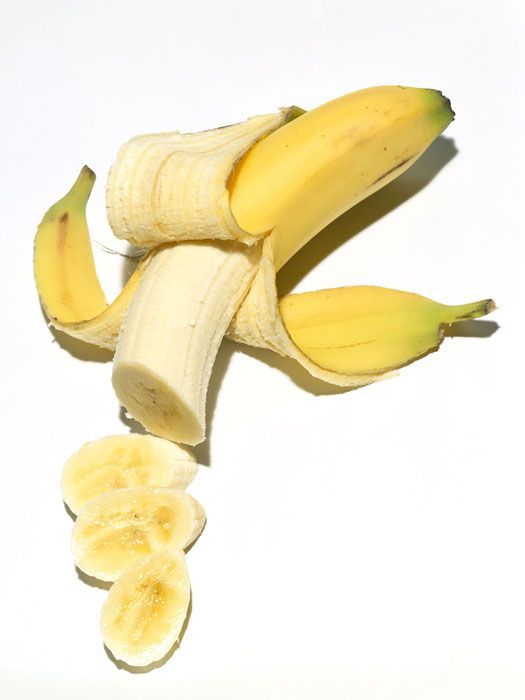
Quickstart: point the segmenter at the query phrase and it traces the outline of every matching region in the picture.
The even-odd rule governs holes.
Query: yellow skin
[[[454,116],[449,103],[438,91],[403,87],[379,87],[355,92],[303,113],[254,145],[235,167],[229,180],[230,206],[239,226],[250,233],[271,236],[275,268],[279,269],[306,243],[336,217],[404,172],[448,125]],[[286,327],[293,341],[309,358],[323,368],[348,374],[379,374],[412,361],[439,345],[442,326],[466,318],[475,318],[491,311],[494,303],[489,300],[458,307],[448,307],[410,293],[371,287],[352,287],[283,297],[279,306]],[[36,234],[34,264],[36,284],[46,313],[55,327],[90,342],[113,348],[125,312],[152,253],[147,255],[115,301],[108,306],[97,278],[84,211],[94,180],[94,174],[85,166],[70,192],[47,212]]]
[[[356,286],[289,295],[280,300],[280,311],[289,334],[296,345],[314,362],[323,368],[346,374],[375,374],[400,367],[437,348],[443,337],[443,327],[458,321],[480,317],[490,312],[494,307],[491,299],[459,306],[450,306],[441,304],[416,294],[371,286]]]
[[[363,199],[387,184],[407,169],[448,125],[454,118],[449,102],[439,91],[394,86],[368,88],[335,99],[292,120],[258,142],[238,163],[230,179],[230,205],[234,216],[242,229],[256,235],[272,231],[274,265],[277,270],[316,234],[336,218]]]
[[[144,257],[122,291],[111,304],[107,303],[96,272],[86,217],[86,207],[95,179],[95,173],[85,165],[70,191],[48,210],[38,228],[34,244],[34,276],[42,305],[52,324],[58,329],[88,342],[113,349],[117,338],[121,322],[142,275],[151,258],[149,254]]]

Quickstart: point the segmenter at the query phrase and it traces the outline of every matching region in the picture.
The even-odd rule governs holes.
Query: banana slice
[[[185,489],[192,481],[198,469],[195,459],[190,451],[171,442],[153,436],[128,434],[109,436],[87,443],[71,456],[64,466],[61,484],[63,499],[73,513],[78,513],[85,503],[106,493],[118,489],[141,486],[166,487]]]
[[[133,563],[155,551],[162,550],[174,551],[187,548],[198,536],[204,527],[205,515],[203,508],[197,501],[184,491],[173,489],[145,487],[138,487],[111,492],[89,502],[80,512],[73,528],[72,549],[76,565],[87,574],[104,581],[114,581]]]
[[[125,571],[112,587],[103,607],[101,617],[101,627],[104,643],[115,657],[132,666],[145,666],[159,660],[167,654],[178,638],[186,617],[190,600],[190,586],[184,553],[180,551],[173,552],[161,551],[145,557]]]

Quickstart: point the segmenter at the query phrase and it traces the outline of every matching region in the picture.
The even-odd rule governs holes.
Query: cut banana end
[[[207,387],[217,351],[231,319],[247,291],[255,273],[260,256],[260,246],[246,246],[232,242],[198,242],[171,245],[158,250],[145,273],[125,318],[114,359],[113,385],[119,401],[150,432],[173,441],[196,445],[205,438],[205,406]]]
[[[111,588],[102,610],[101,619],[101,629],[104,643],[116,659],[120,660],[131,666],[146,666],[163,658],[178,640],[186,618],[190,601],[190,585],[184,553],[161,551],[144,558],[126,570]]]
[[[76,565],[85,573],[104,581],[114,581],[134,562],[158,550],[184,550],[199,536],[205,524],[205,514],[203,508],[194,498],[184,491],[165,488],[137,487],[115,491],[88,502],[78,515],[73,529],[72,550]]]
[[[69,509],[75,514],[89,501],[111,491],[124,488],[143,486],[185,489],[192,481],[198,469],[195,458],[188,449],[153,436],[130,434],[108,436],[85,444],[68,459],[63,469],[61,484],[63,498]]]

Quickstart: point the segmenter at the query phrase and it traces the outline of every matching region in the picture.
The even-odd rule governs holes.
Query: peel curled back
[[[85,165],[70,191],[47,211],[38,228],[34,243],[34,275],[41,303],[51,324],[57,329],[86,342],[110,349],[114,349],[124,316],[141,278],[151,259],[150,253],[142,259],[121,292],[111,304],[107,303],[96,272],[86,218],[86,207],[95,179],[95,174]]]
[[[244,122],[202,132],[185,134],[173,132],[136,136],[122,146],[110,171],[107,186],[107,208],[109,221],[115,235],[139,247],[151,248],[163,243],[212,239],[238,241],[251,245],[261,239],[261,233],[252,234],[239,226],[231,212],[226,184],[233,166],[259,139],[300,115],[304,111],[296,107],[282,108],[279,113],[252,117]]]
[[[356,92],[298,116],[298,111],[290,110],[202,134],[163,134],[135,138],[122,148],[108,180],[108,207],[115,232],[135,243],[152,245],[170,240],[206,237],[255,243],[263,236],[263,245],[253,245],[253,281],[229,328],[230,338],[296,358],[312,375],[341,386],[359,386],[387,375],[373,363],[365,370],[324,355],[321,364],[313,351],[288,329],[278,302],[274,274],[296,251],[338,215],[398,176],[414,162],[454,117],[448,101],[438,91],[396,87],[382,87]],[[138,417],[147,428],[166,437],[194,444],[204,437],[204,401],[209,372],[219,340],[227,326],[232,297],[214,290],[215,300],[206,297],[208,270],[197,264],[190,284],[205,294],[199,301],[206,313],[188,317],[181,348],[194,348],[204,338],[206,329],[192,330],[205,319],[213,336],[213,352],[201,353],[202,366],[181,393],[172,374],[174,364],[159,351],[161,345],[173,344],[173,337],[164,337],[156,309],[128,312],[122,338],[114,374],[114,385],[121,402],[135,415],[132,405],[147,406],[147,415]],[[122,294],[122,304],[108,307],[109,323],[103,312],[87,322],[98,326],[96,332],[82,338],[111,348],[133,291],[129,282]],[[174,248],[150,252],[152,257],[169,260],[170,273],[188,274],[187,264],[192,255],[181,254],[196,243],[180,243]],[[224,263],[219,240],[216,255],[207,264],[214,277]],[[240,299],[252,275],[246,269],[233,292]],[[189,424],[180,432],[164,427],[166,416],[179,416],[175,422]],[[56,316],[52,322],[67,332],[79,331],[70,323],[84,323],[84,319],[61,323]],[[145,289],[149,272],[140,268],[136,286]],[[221,323],[210,323],[212,305],[218,304]],[[88,232],[79,227],[84,235],[76,238],[90,253]],[[61,264],[69,259],[56,244],[52,250]],[[86,252],[86,271],[97,280],[94,266]],[[47,290],[40,290],[45,307],[52,317]],[[161,369],[147,359],[164,357]],[[144,325],[156,332],[145,339]],[[141,349],[140,362],[136,363],[135,350]],[[186,303],[181,289],[177,301]],[[177,325],[176,340],[182,339]],[[180,365],[190,367],[182,357]],[[188,361],[194,362],[194,351]]]
[[[196,134],[169,133],[136,137],[122,147],[108,178],[107,197],[110,222],[117,236],[132,241],[157,245],[183,239],[215,238],[256,243],[260,237],[242,231],[231,214],[228,203],[227,180],[236,161],[260,139],[286,122],[303,113],[299,107],[291,107],[274,114],[252,118],[242,123]],[[111,350],[115,349],[122,322],[142,278],[158,248],[145,255],[117,298],[108,305],[102,291],[95,267],[86,218],[86,207],[95,179],[94,172],[85,166],[68,194],[51,207],[45,215],[36,233],[34,247],[34,275],[41,302],[51,324],[56,328],[76,338]],[[191,192],[195,187],[199,194],[190,207],[179,200],[184,193]],[[145,203],[151,202],[153,185],[160,205],[150,211]],[[150,223],[153,233],[149,232],[144,220]],[[130,226],[137,233],[138,239],[129,230]],[[166,219],[168,224],[156,225]]]
[[[322,366],[314,359],[314,355],[305,353],[288,331],[286,319],[281,316],[276,285],[276,272],[306,243],[336,217],[404,172],[426,149],[454,118],[450,103],[439,91],[388,86],[362,90],[337,99],[305,114],[258,142],[237,165],[230,179],[230,189],[232,210],[240,225],[254,233],[264,229],[272,231],[264,240],[260,265],[250,291],[230,325],[227,336],[236,341],[272,350],[295,359],[313,376],[340,386],[357,387],[386,376],[386,370],[353,371],[349,362],[346,371],[341,370],[345,363],[332,364],[326,356]]]
[[[342,374],[361,375],[378,374],[396,369],[438,348],[443,338],[444,327],[462,320],[481,317],[494,309],[493,300],[487,300],[456,306],[444,305],[416,294],[371,286],[356,286],[289,295],[280,300],[279,307],[286,329],[292,340],[310,360],[320,367],[336,371]]]

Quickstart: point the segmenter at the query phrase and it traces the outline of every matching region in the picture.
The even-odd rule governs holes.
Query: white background
[[[523,464],[523,159],[525,13],[521,0],[492,2],[347,0],[343,2],[199,2],[46,0],[2,4],[0,27],[1,96],[2,300],[2,541],[0,687],[5,698],[78,698],[355,700],[516,699],[525,697],[525,476]],[[409,173],[349,213],[307,246],[281,274],[282,291],[365,283],[416,291],[450,304],[494,296],[499,308],[490,320],[465,327],[436,353],[401,371],[400,377],[345,394],[313,381],[289,361],[226,344],[220,351],[210,392],[208,440],[195,451],[204,466],[190,490],[208,509],[207,529],[188,555],[194,606],[181,647],[164,666],[144,675],[118,669],[103,651],[97,620],[106,592],[83,584],[77,577],[69,551],[71,522],[60,500],[59,481],[63,461],[86,440],[127,430],[110,386],[111,365],[106,354],[67,341],[55,342],[41,313],[32,278],[32,238],[41,216],[69,187],[84,161],[100,175],[88,211],[93,240],[121,251],[104,218],[104,178],[121,144],[134,134],[166,130],[201,130],[295,103],[308,109],[341,94],[374,84],[400,84],[439,88],[452,100],[457,120]],[[97,248],[97,262],[109,298],[121,287],[123,260]]]

